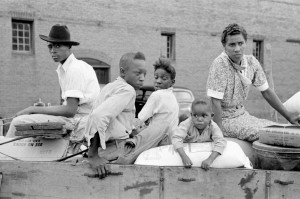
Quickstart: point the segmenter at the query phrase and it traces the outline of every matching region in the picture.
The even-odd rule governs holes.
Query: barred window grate
[[[161,56],[163,56],[170,59],[175,60],[175,34],[173,33],[162,33],[161,35],[163,39],[162,43]]]
[[[257,60],[262,64],[263,64],[263,41],[261,40],[253,40],[253,56],[256,57]]]
[[[13,20],[12,23],[12,50],[18,52],[32,52],[32,22],[18,21]]]

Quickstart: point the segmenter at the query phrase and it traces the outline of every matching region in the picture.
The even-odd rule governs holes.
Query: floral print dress
[[[260,64],[254,56],[250,55],[244,55],[240,66],[236,66],[229,58],[225,52],[222,52],[213,62],[210,68],[207,84],[207,96],[222,100],[221,101],[222,113],[222,122],[224,129],[224,136],[237,138],[243,140],[251,141],[252,142],[258,139],[259,129],[266,126],[277,123],[264,119],[260,119],[250,115],[245,109],[243,103],[247,98],[251,84],[260,91],[266,91],[269,87],[266,77]]]

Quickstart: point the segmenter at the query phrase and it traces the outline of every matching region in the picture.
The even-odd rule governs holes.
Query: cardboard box
[[[273,125],[260,129],[259,140],[260,143],[264,143],[264,144],[281,146],[286,147],[300,147],[300,126],[290,125],[286,125],[282,124],[284,125]]]
[[[16,159],[26,161],[52,161],[61,158],[65,156],[69,145],[69,139],[55,139],[33,138],[25,138],[25,139],[14,141],[0,146],[0,160],[14,160]],[[8,138],[1,136],[0,139],[0,143],[2,143],[10,140],[14,138]]]

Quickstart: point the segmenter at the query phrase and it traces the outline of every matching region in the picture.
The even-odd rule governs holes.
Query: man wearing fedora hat
[[[15,125],[19,124],[39,122],[64,122],[67,130],[72,130],[71,140],[76,141],[80,141],[84,139],[84,132],[85,121],[84,117],[90,113],[94,102],[100,92],[100,88],[96,74],[92,67],[83,61],[76,59],[74,55],[71,51],[71,47],[79,45],[79,43],[71,40],[69,31],[67,26],[57,24],[52,27],[49,36],[40,35],[41,39],[48,42],[48,46],[49,52],[54,62],[59,62],[59,65],[57,69],[58,77],[61,90],[61,96],[64,101],[62,105],[55,106],[41,107],[31,106],[17,113],[11,124],[6,137],[15,137]]]

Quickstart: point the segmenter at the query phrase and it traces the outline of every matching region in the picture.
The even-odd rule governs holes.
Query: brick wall
[[[299,39],[300,21],[300,3],[296,0],[283,1],[259,0],[238,1],[232,0],[220,0],[216,1],[196,0],[177,1],[173,0],[91,0],[87,1],[75,0],[51,0],[45,1],[23,0],[1,0],[0,5],[0,35],[1,41],[0,52],[1,66],[0,83],[0,116],[5,117],[12,115],[17,111],[32,104],[40,98],[45,102],[59,104],[59,89],[57,77],[55,70],[57,66],[50,58],[45,42],[39,39],[38,34],[48,35],[51,26],[57,23],[67,24],[71,32],[72,39],[81,42],[80,46],[74,48],[75,56],[84,57],[88,56],[105,62],[111,65],[111,81],[118,76],[118,63],[121,55],[126,52],[133,51],[141,51],[145,53],[149,67],[146,84],[152,84],[153,78],[153,72],[152,65],[160,55],[161,31],[170,30],[175,31],[176,43],[176,59],[174,63],[177,71],[176,85],[190,88],[197,97],[204,94],[209,65],[222,51],[220,37],[222,30],[230,23],[236,22],[244,26],[249,34],[247,53],[252,53],[252,38],[263,38],[271,46],[273,73],[275,88],[279,96],[283,101],[299,90],[299,85],[296,81],[300,73],[300,45],[296,43],[286,43],[287,38]],[[24,55],[11,52],[11,20],[13,16],[29,18],[34,20],[35,50],[34,55]],[[269,108],[260,98],[260,93],[252,90],[247,105],[250,112],[259,116],[268,117]]]

